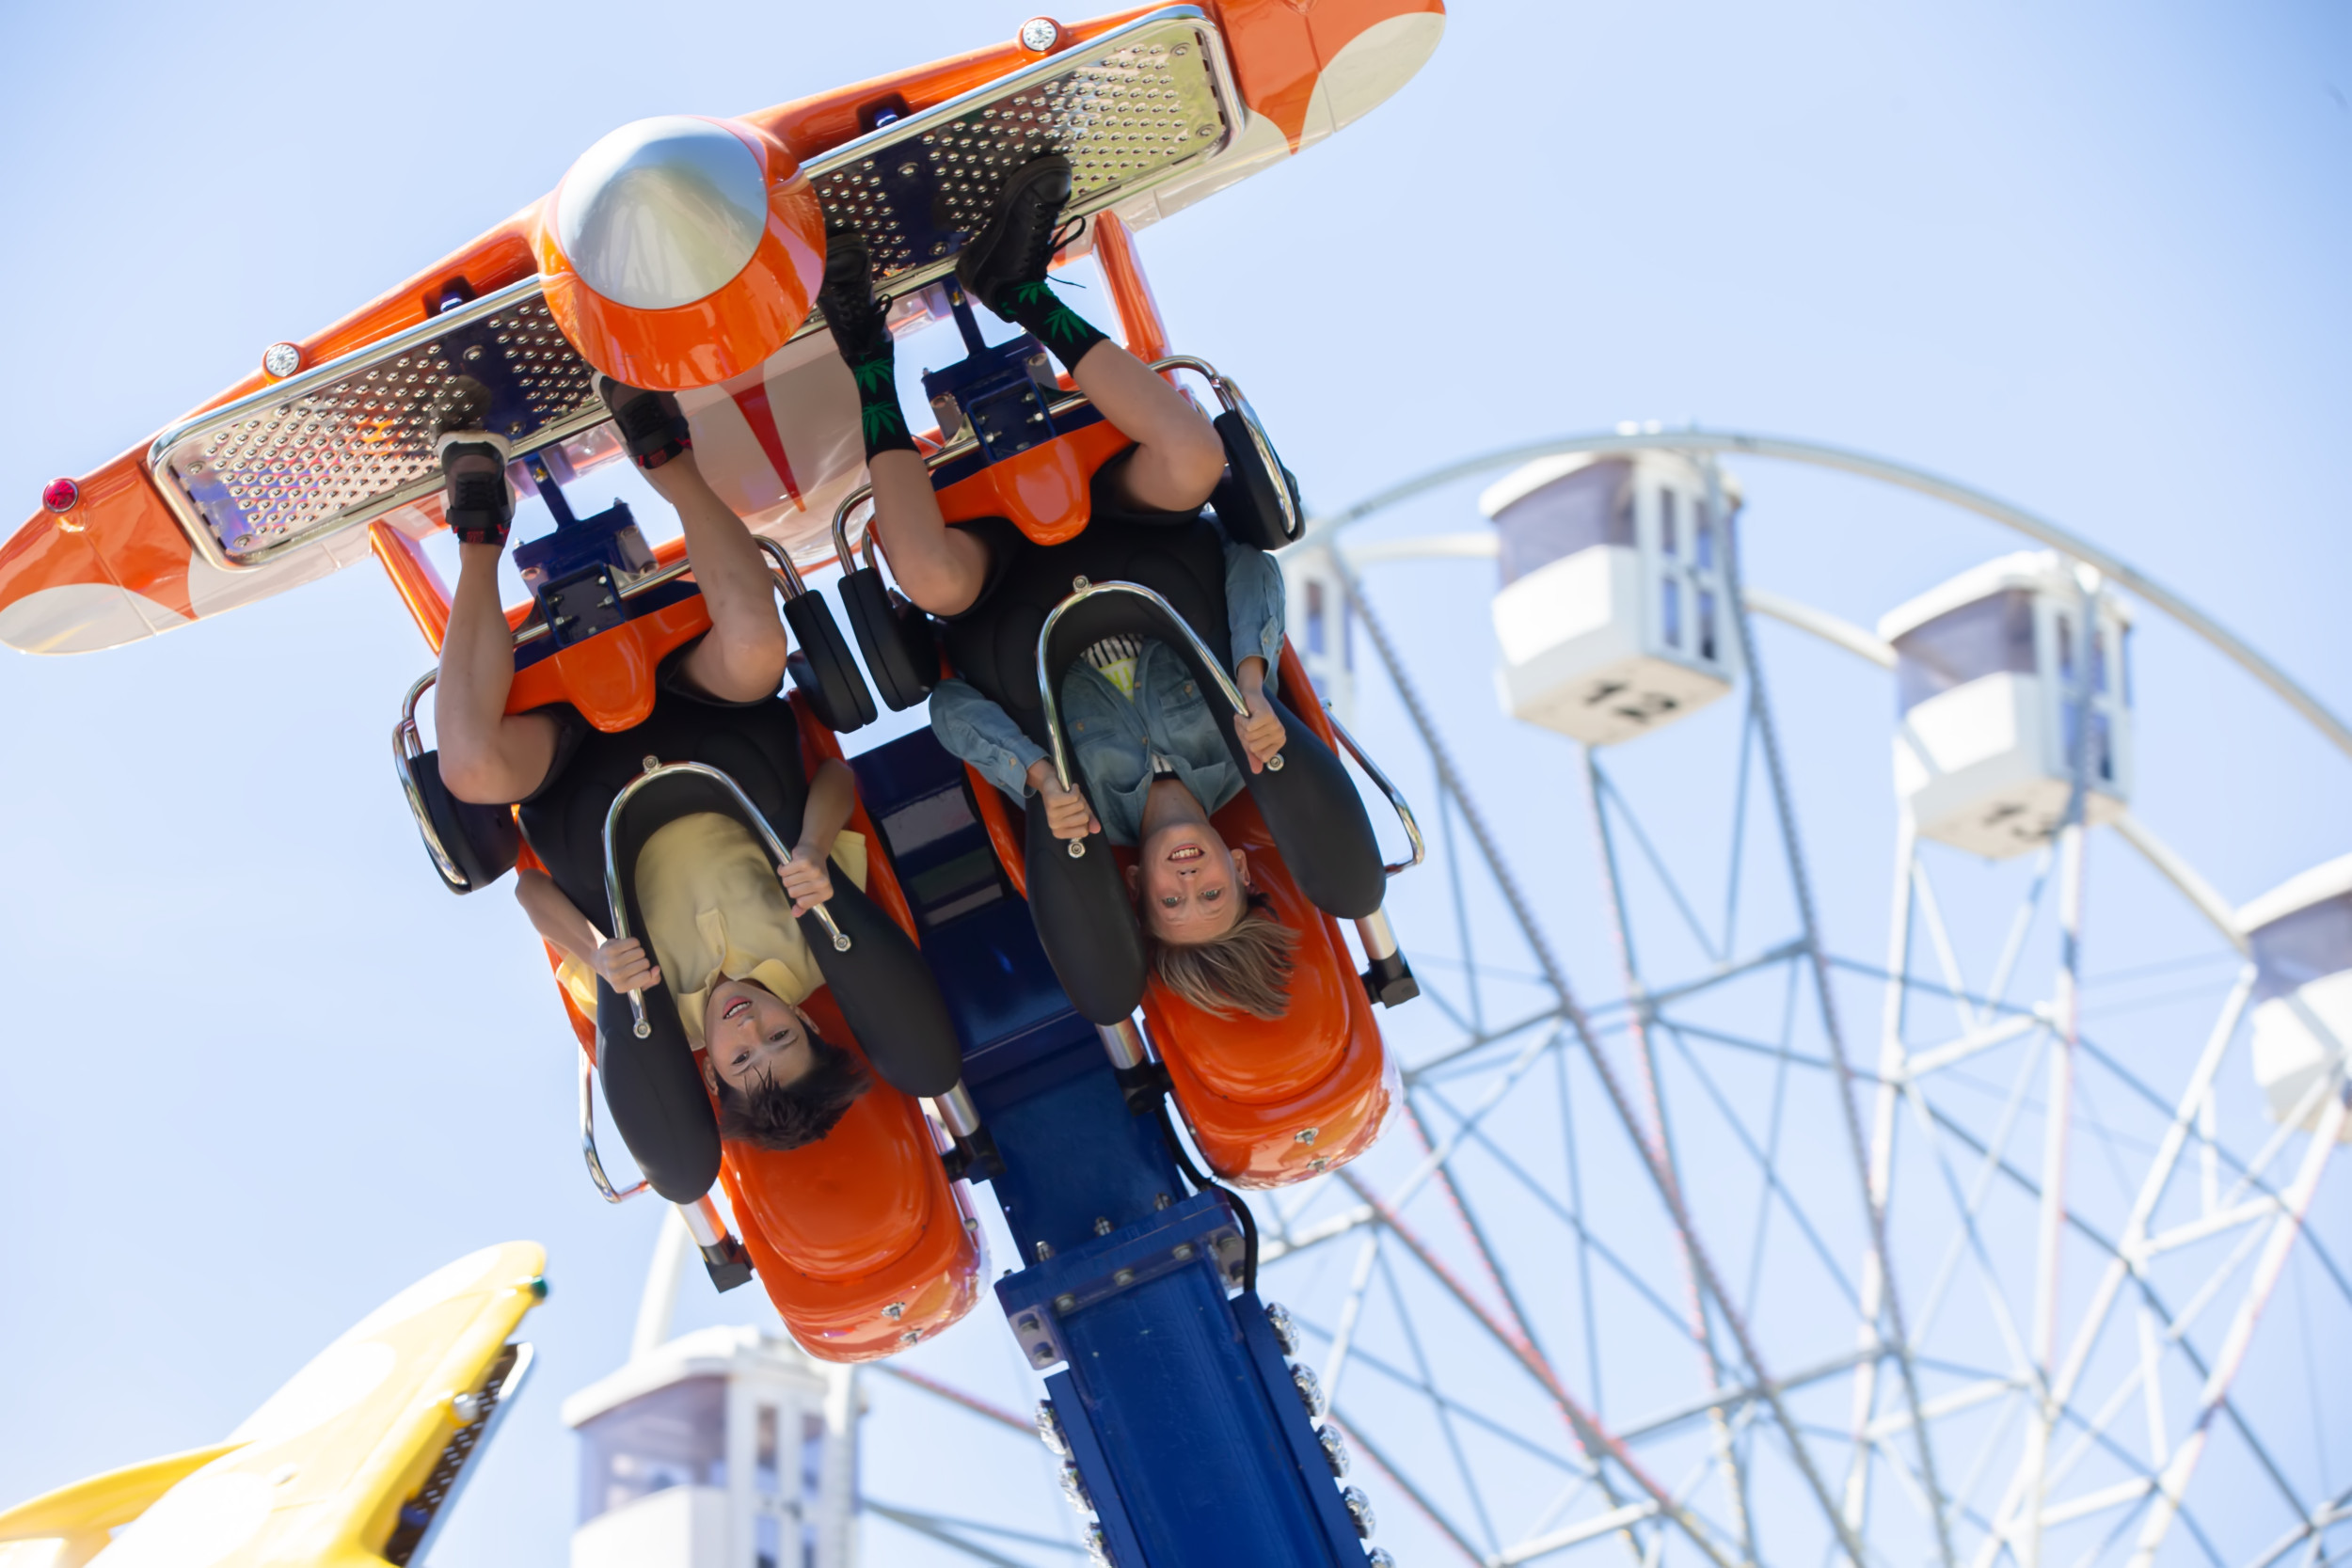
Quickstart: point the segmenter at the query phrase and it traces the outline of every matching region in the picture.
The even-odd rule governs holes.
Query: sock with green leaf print
[[[1073,374],[1077,365],[1094,346],[1107,338],[1059,299],[1046,281],[1040,279],[1009,284],[1002,289],[997,298],[987,303],[1002,318],[1020,325],[1038,339]]]

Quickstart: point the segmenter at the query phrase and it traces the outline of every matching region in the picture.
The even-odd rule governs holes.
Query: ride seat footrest
[[[730,1233],[714,1245],[699,1248],[715,1290],[723,1293],[747,1284],[754,1276],[753,1266],[739,1239]]]
[[[1421,989],[1403,954],[1400,950],[1384,958],[1373,959],[1361,977],[1369,994],[1375,1003],[1393,1008],[1418,997]]]

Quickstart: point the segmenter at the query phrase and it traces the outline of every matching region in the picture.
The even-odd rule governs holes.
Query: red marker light
[[[72,479],[60,477],[46,485],[42,493],[42,501],[45,508],[53,514],[64,514],[75,505],[79,498],[78,486]]]

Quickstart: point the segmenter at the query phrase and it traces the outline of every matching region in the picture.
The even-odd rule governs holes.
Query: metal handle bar
[[[614,1187],[604,1169],[598,1152],[594,1122],[594,1067],[587,1053],[582,1051],[580,1060],[579,1089],[579,1108],[582,1155],[593,1182],[608,1203],[617,1204],[645,1190],[651,1183],[643,1177],[633,1185],[624,1190]]]
[[[467,879],[439,838],[408,765],[422,755],[423,749],[415,713],[423,694],[437,682],[437,667],[422,674],[406,692],[392,736],[397,777],[436,867],[453,888],[464,889]],[[781,581],[787,600],[804,596],[809,592],[784,546],[763,535],[753,535],[754,542],[772,562],[771,573]],[[627,600],[690,572],[691,561],[684,559],[621,587],[619,595]],[[518,647],[548,634],[548,624],[539,621],[515,633],[514,643]]]
[[[614,836],[622,814],[636,795],[654,781],[680,773],[692,773],[716,782],[739,803],[775,859],[788,864],[794,858],[762,814],[731,777],[713,768],[699,763],[677,763],[650,767],[622,788],[608,810],[603,832],[604,880],[616,942],[629,939],[625,899],[615,854]],[[852,940],[840,929],[828,909],[820,903],[810,910],[829,934],[834,951],[848,951]],[[650,1037],[651,1027],[644,1011],[642,988],[631,988],[628,992],[633,1015],[633,1032],[639,1039]]]
[[[1176,355],[1150,362],[1150,371],[1188,370],[1207,379],[1225,411],[1242,411],[1256,444],[1271,468],[1275,466],[1270,446],[1238,385],[1196,356]],[[846,526],[852,511],[872,495],[871,483],[850,491],[836,509],[831,529],[836,554],[846,572],[853,555]],[[927,473],[978,450],[977,435],[965,434],[924,457]],[[1047,404],[1049,419],[1092,403],[1084,392],[1074,392]],[[863,543],[872,565],[873,531],[869,526]],[[1287,487],[1281,486],[1286,515],[1291,515]],[[1292,535],[1297,531],[1295,515],[1292,515]]]
[[[414,714],[423,693],[437,681],[437,669],[428,672],[412,685],[403,703],[401,716],[391,735],[398,780],[429,853],[447,884],[455,889],[464,890],[468,879],[440,840],[409,765],[421,756],[423,749]]]
[[[1114,595],[1138,598],[1162,612],[1181,633],[1201,666],[1210,673],[1217,689],[1237,717],[1247,717],[1248,706],[1215,656],[1184,619],[1157,593],[1138,584],[1118,581],[1096,584],[1078,579],[1083,585],[1060,601],[1047,616],[1039,637],[1035,666],[1057,776],[1064,793],[1073,787],[1070,762],[1048,666],[1048,649],[1052,634],[1065,613],[1078,604],[1099,597]],[[1071,858],[1081,858],[1085,851],[1083,838],[1069,840]],[[1283,762],[1279,752],[1263,764],[1268,771],[1279,771]]]
[[[1412,810],[1402,793],[1368,755],[1326,702],[1324,705],[1326,717],[1344,750],[1389,800],[1406,832],[1412,847],[1410,861],[1384,865],[1385,875],[1393,877],[1422,863],[1426,853],[1424,841]]]

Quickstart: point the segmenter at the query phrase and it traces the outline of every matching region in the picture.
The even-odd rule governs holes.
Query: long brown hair
[[[1277,1020],[1286,1013],[1297,934],[1273,917],[1262,896],[1253,896],[1242,918],[1222,935],[1198,943],[1178,944],[1152,940],[1150,957],[1154,974],[1165,988],[1194,1006],[1217,1018],[1232,1018],[1237,1011],[1264,1020]]]

